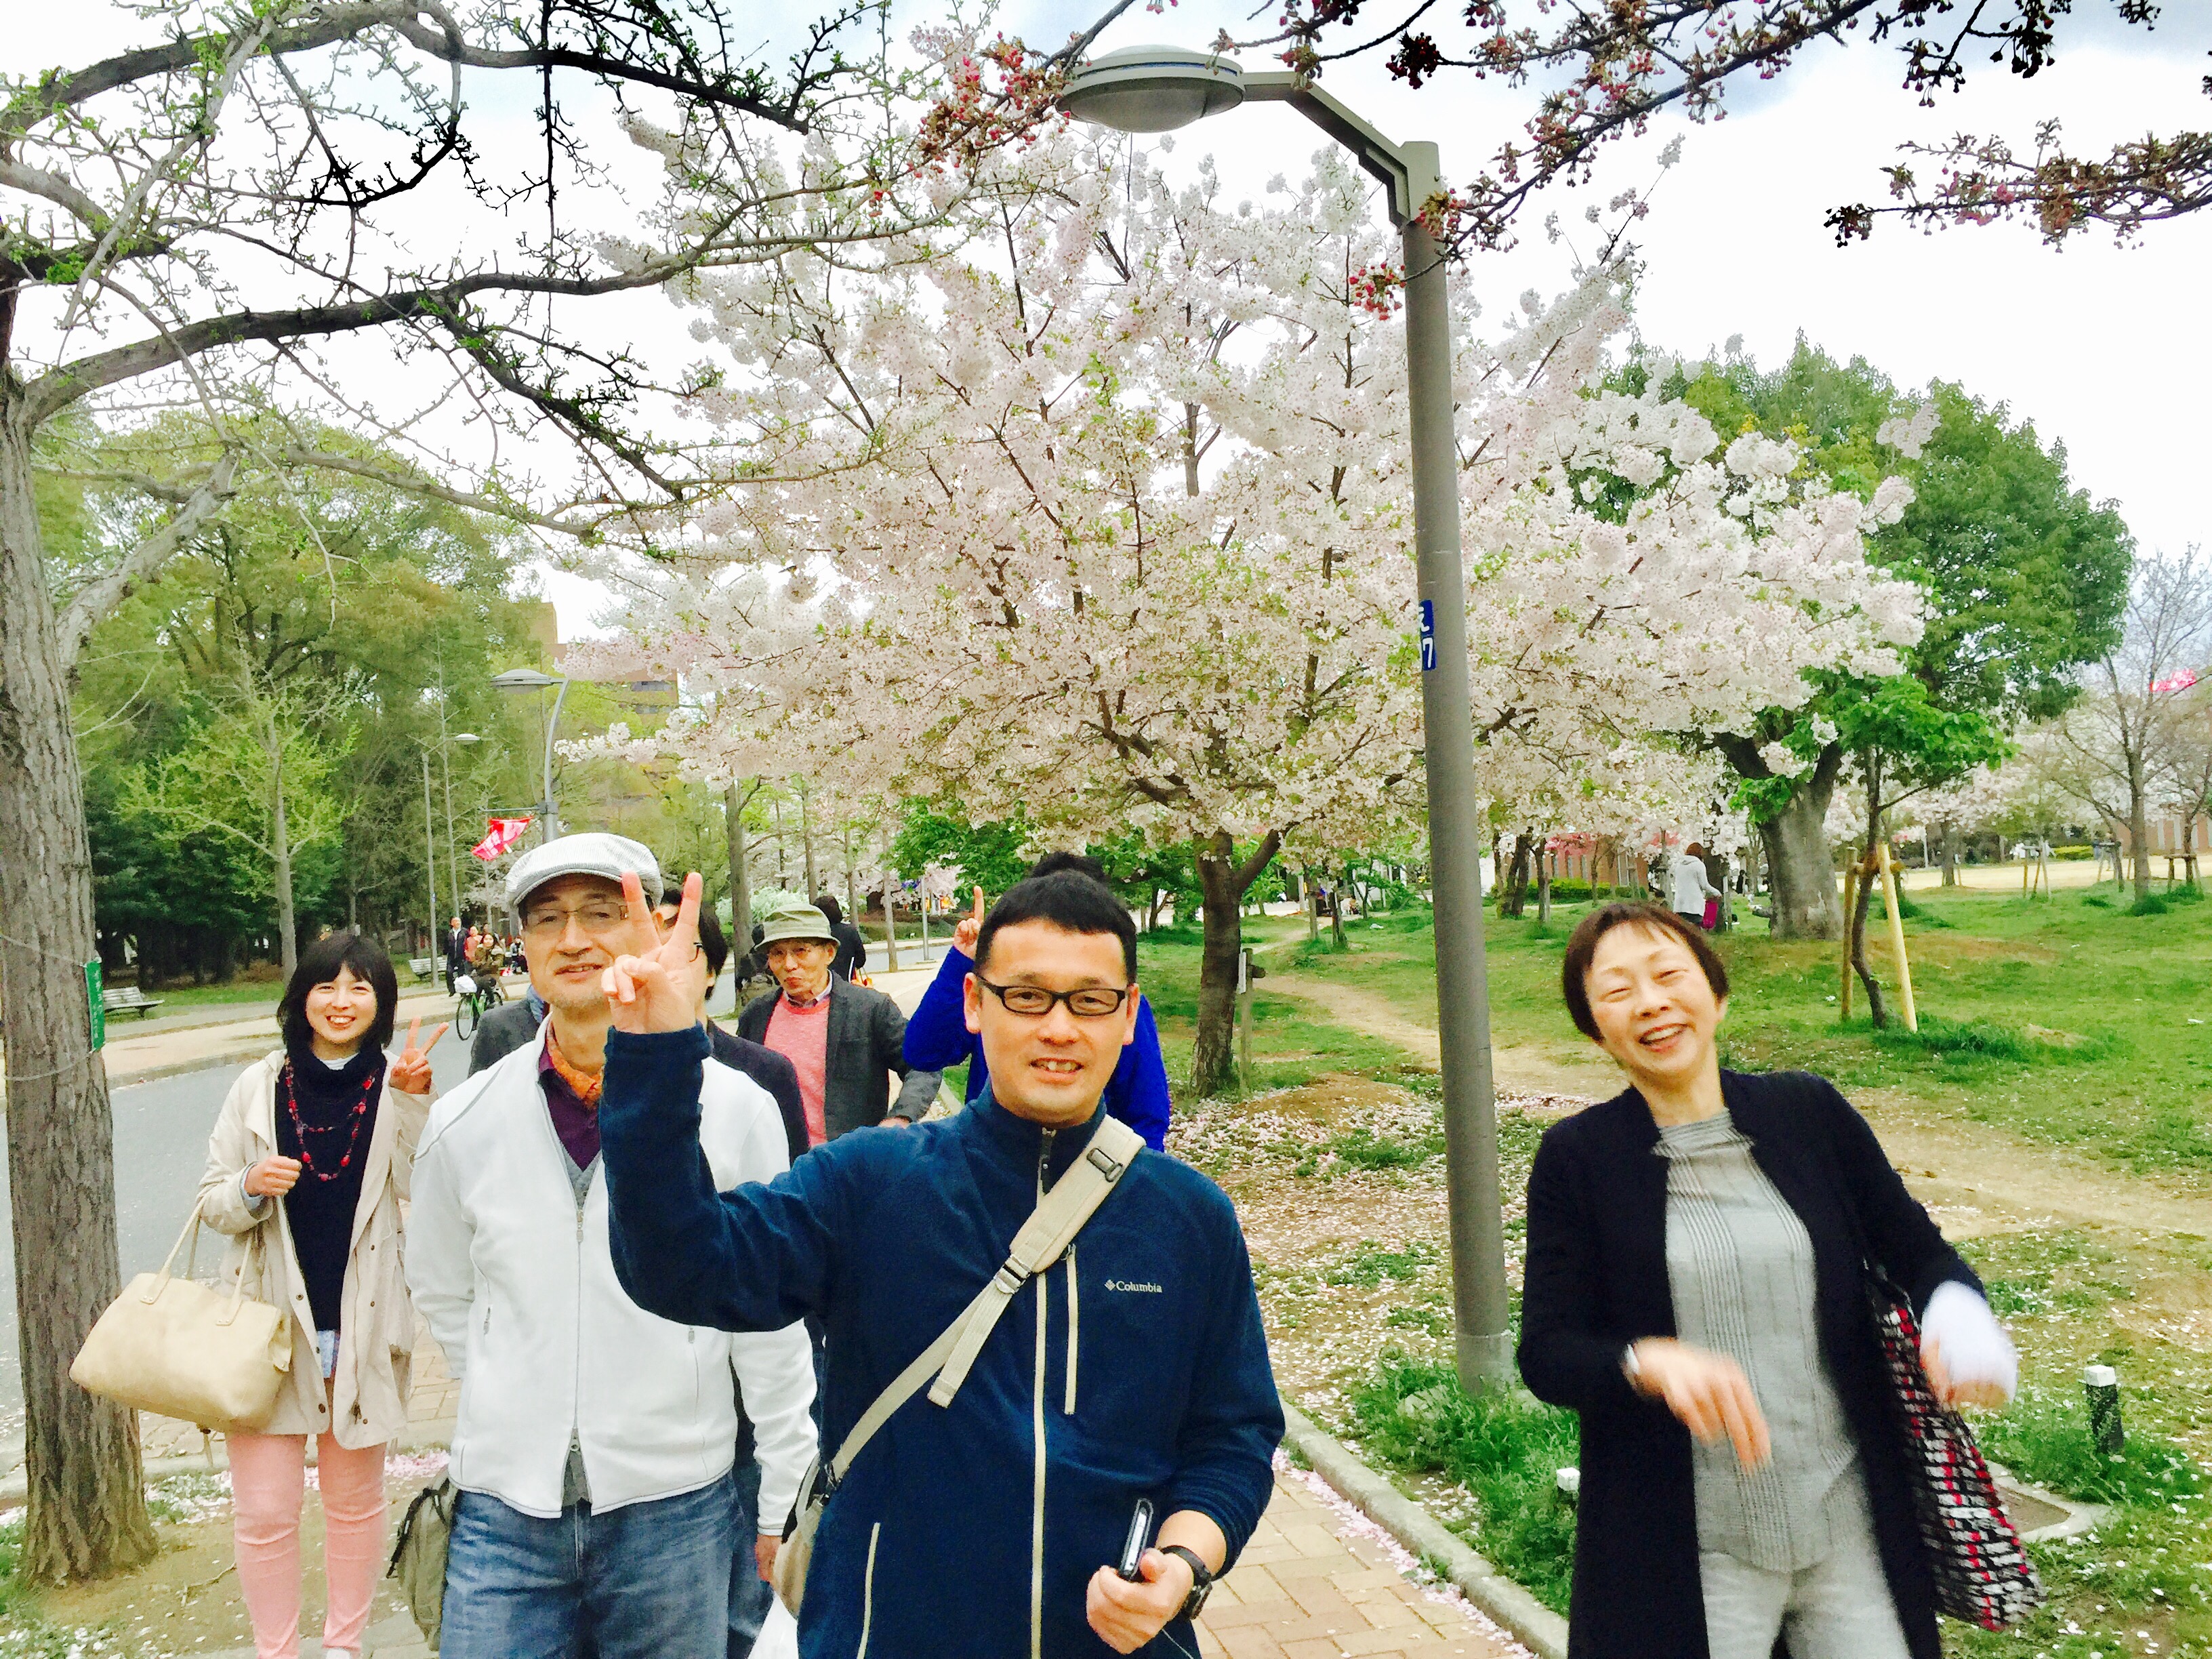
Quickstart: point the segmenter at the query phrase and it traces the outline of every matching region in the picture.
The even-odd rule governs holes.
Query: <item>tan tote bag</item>
[[[1018,1231],[1005,1264],[949,1328],[884,1389],[853,1427],[832,1460],[811,1463],[802,1482],[773,1568],[773,1586],[782,1604],[795,1616],[800,1612],[816,1536],[825,1506],[862,1449],[908,1400],[928,1384],[932,1403],[949,1407],[987,1340],[1016,1294],[1029,1279],[1057,1261],[1102,1203],[1109,1196],[1144,1144],[1135,1131],[1115,1119],[1102,1118],[1084,1153],[1060,1178]]]
[[[228,1295],[191,1278],[202,1219],[198,1206],[159,1272],[139,1273],[98,1320],[71,1367],[70,1378],[85,1389],[130,1407],[212,1429],[252,1431],[271,1417],[291,1358],[292,1344],[283,1311],[244,1294],[246,1279],[265,1247],[266,1222],[254,1230],[238,1283]],[[192,1248],[184,1278],[173,1277],[175,1258],[191,1239]]]

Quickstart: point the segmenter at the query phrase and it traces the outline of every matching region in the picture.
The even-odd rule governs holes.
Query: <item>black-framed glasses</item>
[[[1094,1019],[1109,1017],[1121,1010],[1131,994],[1126,988],[1088,987],[1058,993],[1044,988],[1029,985],[1000,986],[988,981],[979,973],[975,975],[978,983],[996,995],[1008,1012],[1025,1017],[1042,1017],[1049,1014],[1055,1004],[1065,1003],[1072,1015],[1079,1018]]]

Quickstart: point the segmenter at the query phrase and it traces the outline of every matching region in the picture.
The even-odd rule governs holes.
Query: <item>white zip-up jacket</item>
[[[673,1322],[641,1310],[618,1284],[610,1254],[605,1182],[597,1164],[580,1206],[538,1079],[544,1030],[537,1038],[443,1097],[434,1111],[416,1154],[405,1252],[409,1286],[462,1389],[449,1462],[455,1483],[538,1517],[558,1516],[571,1437],[580,1447],[592,1507],[601,1511],[701,1489],[732,1468],[739,1418],[734,1377],[755,1425],[764,1525],[787,1516],[817,1441],[810,1413],[814,1391],[811,1346],[803,1325],[744,1336]],[[700,1140],[718,1190],[770,1179],[789,1167],[784,1131],[772,1097],[742,1073],[708,1061]]]

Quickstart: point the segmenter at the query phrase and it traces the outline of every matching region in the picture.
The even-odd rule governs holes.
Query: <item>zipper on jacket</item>
[[[1076,1411],[1079,1323],[1079,1293],[1075,1247],[1072,1243],[1066,1255],[1066,1275],[1068,1303],[1066,1370],[1063,1414],[1073,1415]]]
[[[585,1211],[596,1175],[587,1171],[586,1187],[576,1200],[574,1342],[572,1376],[572,1446],[576,1451],[580,1463],[583,1462],[580,1443],[581,1402],[581,1355],[585,1340],[583,1332],[585,1256]],[[584,1485],[589,1489],[588,1465],[584,1466]]]
[[[855,1659],[866,1659],[872,1627],[873,1576],[881,1528],[879,1521],[872,1526],[865,1571],[863,1593],[863,1617]]]
[[[1031,1634],[1030,1659],[1042,1659],[1042,1615],[1046,1475],[1047,1472],[1045,1401],[1047,1371],[1049,1274],[1042,1273],[1036,1277],[1036,1297],[1033,1399],[1033,1498],[1030,1601]]]

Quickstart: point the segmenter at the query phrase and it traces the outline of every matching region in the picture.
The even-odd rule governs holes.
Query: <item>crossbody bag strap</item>
[[[933,1376],[939,1378],[930,1396],[939,1406],[950,1404],[981,1346],[1023,1282],[1058,1258],[1115,1187],[1144,1143],[1135,1132],[1116,1120],[1104,1118],[1081,1157],[1040,1203],[1017,1234],[1006,1262],[952,1322],[880,1393],[849,1431],[829,1465],[830,1486],[838,1485],[868,1441]]]

